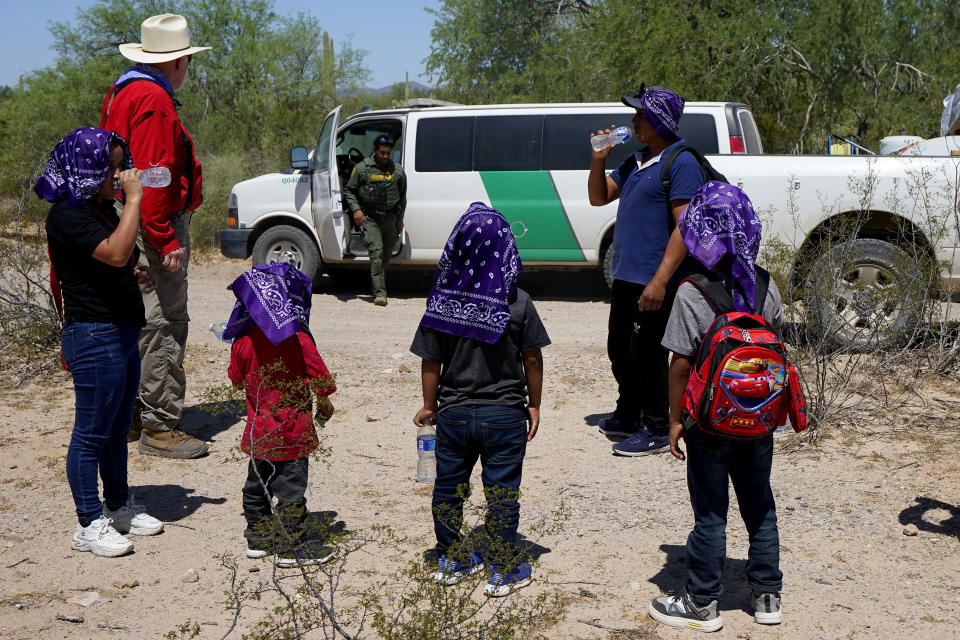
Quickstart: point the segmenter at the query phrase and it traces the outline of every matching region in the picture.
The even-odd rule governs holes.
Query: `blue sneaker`
[[[628,456],[640,456],[654,454],[669,451],[669,439],[667,435],[656,435],[650,432],[646,426],[642,426],[637,432],[627,439],[613,445],[613,453],[617,455]]]
[[[600,419],[599,424],[599,432],[607,436],[620,437],[626,438],[635,434],[638,430],[638,425],[634,422],[627,423],[621,421],[614,416]]]
[[[526,563],[519,563],[513,571],[505,573],[495,568],[484,590],[485,595],[492,597],[504,597],[515,591],[528,585],[532,582],[532,569],[530,565]]]
[[[434,576],[434,580],[441,585],[454,585],[460,582],[466,577],[483,570],[484,566],[481,557],[475,553],[471,553],[469,559],[464,561],[454,561],[446,555],[441,555],[438,561],[438,569]]]

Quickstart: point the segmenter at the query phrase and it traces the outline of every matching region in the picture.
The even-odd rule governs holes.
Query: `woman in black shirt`
[[[38,196],[53,203],[47,216],[46,227],[52,269],[63,296],[62,357],[73,378],[76,397],[75,423],[66,461],[67,475],[76,506],[78,525],[72,539],[72,548],[102,556],[118,556],[132,551],[134,545],[119,532],[148,536],[160,532],[164,525],[134,504],[127,485],[127,437],[140,376],[140,363],[137,338],[144,321],[144,309],[138,284],[153,285],[153,275],[145,268],[137,269],[135,249],[142,193],[139,170],[133,169],[127,144],[116,134],[90,127],[77,129],[62,139],[51,153],[46,170],[34,187]],[[117,215],[114,204],[122,187],[125,197],[122,217]],[[100,502],[97,483],[98,471],[104,486],[104,504]]]

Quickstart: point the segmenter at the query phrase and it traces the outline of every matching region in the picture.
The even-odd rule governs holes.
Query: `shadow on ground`
[[[229,402],[207,402],[185,407],[181,419],[180,428],[197,438],[209,442],[213,437],[238,423],[246,414],[246,407],[244,402],[240,399]]]
[[[751,590],[746,580],[745,574],[746,560],[740,559],[732,559],[728,557],[725,562],[722,578],[723,592],[720,598],[720,610],[738,608],[752,615]],[[662,544],[659,548],[665,555],[663,568],[648,581],[658,587],[662,593],[674,593],[680,591],[684,586],[686,581],[685,562],[685,547],[681,545]],[[654,593],[650,598],[657,597]]]
[[[162,485],[144,485],[137,487],[131,487],[131,491],[135,493],[137,503],[143,505],[147,513],[165,522],[176,522],[192,515],[202,506],[206,504],[222,504],[226,502],[226,497],[213,498],[203,495],[194,495],[195,490],[178,485],[166,484]]]
[[[931,498],[919,496],[914,499],[916,503],[900,512],[899,521],[901,525],[913,524],[921,531],[960,538],[960,507]],[[940,510],[949,512],[950,517],[934,522],[926,519],[927,512]]]
[[[609,300],[609,292],[597,269],[577,270],[540,270],[532,269],[523,272],[519,279],[519,286],[530,294],[535,301],[548,300],[584,300],[605,302]],[[333,278],[328,273],[314,281],[314,292],[332,295],[341,301],[360,299],[372,303],[373,299],[369,287],[369,272],[365,270],[352,270],[342,269],[334,272]],[[433,285],[434,269],[406,267],[388,268],[387,279],[388,298],[406,299],[427,297]]]

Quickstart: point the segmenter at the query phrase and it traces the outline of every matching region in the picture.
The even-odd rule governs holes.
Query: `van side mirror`
[[[309,164],[307,149],[302,146],[297,146],[290,149],[290,166],[294,169],[308,169]]]

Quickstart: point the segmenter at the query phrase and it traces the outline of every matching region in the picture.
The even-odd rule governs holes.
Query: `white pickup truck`
[[[341,121],[339,106],[328,114],[313,148],[293,147],[290,171],[259,176],[234,185],[228,201],[228,227],[219,234],[222,254],[236,259],[252,256],[255,264],[284,259],[313,277],[324,271],[334,276],[351,267],[365,267],[367,262],[360,234],[343,210],[342,189],[354,165],[371,152],[373,140],[382,133],[395,138],[394,159],[403,165],[409,178],[405,227],[394,253],[393,264],[434,265],[457,218],[473,201],[483,201],[502,211],[511,224],[526,268],[593,268],[606,266],[616,215],[616,203],[598,208],[589,205],[586,188],[590,154],[587,133],[612,124],[628,123],[633,111],[619,103],[415,107],[358,113]],[[765,155],[750,108],[740,103],[689,102],[680,124],[681,135],[733,183],[744,188],[765,220],[764,240],[792,253],[794,284],[802,284],[811,274],[837,282],[830,295],[817,298],[835,327],[849,326],[852,343],[865,326],[904,327],[915,319],[905,305],[879,301],[923,278],[917,257],[939,261],[946,284],[954,284],[960,273],[954,254],[959,244],[956,217],[958,157],[817,156]],[[616,147],[607,164],[610,171],[638,147],[632,142]],[[836,251],[826,249],[844,240],[844,267],[836,266]]]

